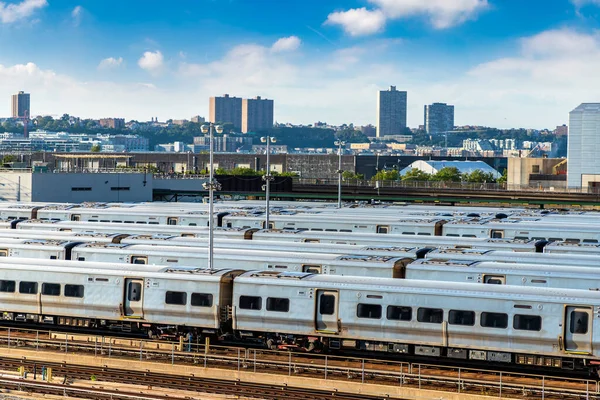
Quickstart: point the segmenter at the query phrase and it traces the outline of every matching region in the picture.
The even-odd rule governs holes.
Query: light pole
[[[266,144],[266,173],[263,177],[263,180],[266,182],[265,187],[266,209],[265,212],[265,224],[264,229],[270,229],[270,204],[269,206],[270,198],[270,183],[273,179],[270,169],[270,143],[276,143],[276,138],[269,136],[261,137],[261,142]]]
[[[345,142],[341,140],[337,140],[333,143],[338,147],[338,171],[337,169],[338,177],[338,208],[342,208],[342,198],[341,194],[342,190],[342,176],[343,172],[342,167],[342,146],[345,146]]]
[[[220,186],[219,183],[214,180],[213,146],[213,138],[214,136],[213,131],[215,131],[219,134],[223,132],[223,127],[220,125],[216,125],[212,123],[208,125],[201,125],[201,132],[205,134],[209,133],[209,182],[203,184],[204,189],[208,189],[209,193],[209,232],[208,255],[208,267],[210,271],[213,271],[213,254],[214,216],[213,218],[214,210],[214,190],[219,190]]]

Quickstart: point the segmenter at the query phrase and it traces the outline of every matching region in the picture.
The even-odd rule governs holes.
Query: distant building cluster
[[[99,151],[106,152],[144,152],[149,150],[149,139],[136,135],[117,135],[97,134],[93,135],[83,134],[72,134],[60,132],[32,131],[27,139],[20,134],[6,133],[0,134],[0,151],[25,152],[38,151],[61,152],[84,152],[91,151],[95,146],[99,146]]]
[[[229,123],[233,124],[234,128],[241,131],[242,133],[255,132],[269,129],[273,127],[274,117],[274,101],[269,99],[264,99],[259,96],[252,99],[244,99],[223,94],[225,95],[218,97],[211,97],[209,100],[209,121],[213,123]]]

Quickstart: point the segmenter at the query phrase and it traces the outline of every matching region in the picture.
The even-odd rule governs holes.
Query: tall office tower
[[[31,117],[30,102],[30,94],[20,91],[16,94],[12,95],[12,117],[16,118]]]
[[[434,103],[431,105],[425,105],[424,110],[424,121],[425,129],[428,134],[438,134],[454,130],[454,106],[443,103]]]
[[[569,117],[569,128],[567,158],[568,159],[567,170],[567,184],[569,188],[581,187],[586,191],[591,187],[596,192],[600,187],[600,139],[600,103],[583,103],[570,112]]]
[[[262,99],[259,95],[253,99],[243,99],[242,104],[242,133],[255,132],[272,128],[274,119],[274,100]]]
[[[232,123],[235,129],[241,129],[242,125],[242,98],[232,97],[225,93],[222,97],[211,97],[209,103],[209,122],[216,123]]]
[[[379,91],[377,105],[377,130],[376,137],[382,137],[388,135],[399,135],[404,133],[406,127],[407,111],[407,91],[397,91],[395,86],[391,86],[389,90],[383,91]]]

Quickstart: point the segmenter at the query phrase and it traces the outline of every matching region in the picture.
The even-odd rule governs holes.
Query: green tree
[[[461,173],[457,167],[445,167],[441,169],[436,173],[431,176],[430,180],[434,181],[453,182],[461,182]]]
[[[353,180],[363,180],[364,178],[364,174],[357,174],[352,171],[343,171],[342,174],[343,181],[344,180],[348,181]]]
[[[101,147],[100,144],[95,144],[91,147],[90,151],[93,152],[99,152],[101,151]]]
[[[399,179],[399,171],[395,170],[386,171],[383,170],[378,172],[370,179],[373,181],[394,181]]]
[[[507,169],[504,169],[504,170],[501,177],[499,179],[498,177],[497,183],[504,184],[508,183],[507,182]]]
[[[463,174],[464,181],[469,182],[481,183],[485,182],[488,183],[492,183],[496,182],[496,180],[491,172],[485,172],[479,169],[478,169],[471,172],[472,173],[467,173]]]
[[[401,178],[402,181],[427,181],[431,179],[431,175],[427,173],[416,168],[413,168],[404,175]]]

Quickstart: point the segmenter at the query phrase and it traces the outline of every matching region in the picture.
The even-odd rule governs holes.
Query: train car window
[[[486,284],[493,284],[502,285],[506,284],[506,277],[503,275],[483,275],[483,283]]]
[[[348,229],[341,229],[338,231],[343,232],[352,232],[352,230]]]
[[[124,223],[132,224],[136,222],[133,221],[124,221]]]
[[[78,257],[77,260],[80,261],[85,261],[85,257]]]
[[[213,301],[213,295],[211,294],[197,293],[192,293],[191,300],[191,304],[192,306],[203,307],[212,307]]]
[[[449,233],[444,236],[453,237],[460,237],[460,235],[458,234],[453,234]]]
[[[471,311],[459,310],[450,310],[448,317],[448,323],[453,325],[457,325],[474,326],[475,322],[475,312]]]
[[[8,255],[8,250],[6,249],[0,249],[0,257],[7,257]]]
[[[141,290],[142,288],[140,283],[136,282],[129,282],[128,289],[128,300],[131,301],[140,301],[141,299]]]
[[[60,284],[50,283],[43,283],[42,286],[42,293],[43,295],[56,296],[60,296],[60,292],[61,292],[60,288]]]
[[[83,298],[84,296],[84,286],[82,285],[76,285],[66,284],[65,287],[64,292],[64,296],[66,297],[70,297]]]
[[[504,238],[504,231],[502,230],[491,230],[490,238],[500,238],[498,239]]]
[[[482,327],[498,328],[503,329],[507,328],[508,324],[508,315],[503,313],[482,312],[481,319],[480,323]]]
[[[592,239],[584,239],[583,238],[582,243],[593,244],[597,244],[598,242],[598,240]]]
[[[167,220],[167,225],[177,225],[178,223],[178,218],[176,217],[168,217]]]
[[[100,222],[106,223],[110,223],[110,220],[100,220]]]
[[[37,294],[38,290],[38,286],[37,282],[20,282],[19,287],[19,293],[24,294]]]
[[[55,255],[52,255],[51,257],[50,255],[50,259],[55,259],[59,258]]]
[[[412,318],[412,307],[396,306],[391,305],[387,307],[387,320],[393,320],[410,321]]]
[[[134,264],[148,264],[148,257],[144,256],[132,256],[131,259],[131,263]]]
[[[540,331],[541,329],[542,320],[540,316],[530,315],[524,315],[516,314],[513,318],[513,328],[517,330]]]
[[[389,233],[389,226],[385,225],[377,225],[376,232],[378,233],[385,234]]]
[[[570,332],[577,334],[587,334],[588,330],[588,313],[576,311],[572,311],[570,318]]]
[[[314,231],[323,231],[323,229],[319,228],[312,228],[309,230]]]
[[[422,308],[418,308],[417,315],[417,319],[419,322],[430,323],[441,323],[443,320],[443,309]]]
[[[267,300],[266,307],[267,311],[284,312],[288,312],[289,310],[289,299],[285,298],[271,298],[270,296]]]
[[[151,221],[147,223],[150,224],[159,225],[159,222]]]
[[[561,238],[549,238],[548,240],[551,242],[559,242],[564,240]]]
[[[431,236],[431,234],[427,232],[420,232],[416,235],[429,236]]]
[[[187,293],[183,292],[167,291],[165,295],[165,302],[166,304],[177,305],[185,305],[187,301]]]
[[[136,221],[136,224],[146,224],[146,222],[144,221]]]
[[[415,235],[415,233],[413,232],[402,232],[403,235]]]
[[[195,237],[195,235],[191,233],[183,233],[179,236],[184,237]]]
[[[464,234],[463,237],[472,238],[476,238],[477,236],[473,234]]]
[[[303,265],[302,268],[302,272],[309,273],[318,274],[322,273],[322,267],[319,265]]]
[[[189,223],[188,226],[197,226],[197,224],[195,223]]]
[[[335,296],[331,295],[323,294],[320,295],[319,304],[320,302],[319,313],[322,315],[333,315],[335,311]]]
[[[89,219],[88,222],[98,222],[98,220],[96,219]]]
[[[377,304],[369,304],[359,303],[357,306],[357,317],[362,318],[376,319],[380,319],[382,314],[382,306]]]
[[[7,292],[11,293],[15,292],[16,285],[16,281],[6,280],[0,280],[0,292]]]
[[[257,296],[249,296],[241,295],[239,301],[239,306],[241,309],[256,310],[260,310],[262,307],[262,298]]]
[[[337,232],[337,230],[335,229],[325,229],[325,231],[330,232]]]
[[[73,214],[72,216],[71,214],[71,221],[80,221],[81,217],[81,216],[77,214]]]
[[[577,244],[581,242],[580,241],[579,239],[571,238],[566,238],[565,241],[567,243],[573,244]]]

